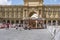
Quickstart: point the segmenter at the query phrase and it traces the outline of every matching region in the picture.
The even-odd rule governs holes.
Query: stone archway
[[[16,23],[19,23],[19,20],[16,20]]]
[[[7,20],[7,23],[10,23],[10,20]]]
[[[3,23],[6,23],[5,19],[4,21],[3,19]]]

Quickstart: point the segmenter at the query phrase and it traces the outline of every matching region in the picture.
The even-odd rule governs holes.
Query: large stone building
[[[42,24],[48,24],[48,25],[60,25],[60,6],[59,5],[45,5],[43,4],[44,0],[24,0],[24,5],[10,5],[9,7],[8,5],[4,5],[4,6],[2,6],[0,5],[0,22],[11,23],[13,24],[13,23],[23,23],[24,24],[24,20],[26,22],[26,21],[31,24],[30,25],[36,23],[32,21],[36,21],[37,24],[35,24],[36,25],[35,28],[40,28],[40,26],[38,27],[38,24],[40,24],[42,20],[42,24],[41,24],[42,25]],[[32,15],[36,14],[37,15],[37,18],[35,18],[33,17],[31,18]],[[37,23],[40,22],[40,23]],[[29,20],[31,20],[29,21]],[[37,21],[36,20],[37,20]],[[38,21],[38,22],[37,21]],[[32,27],[33,27],[33,26]]]

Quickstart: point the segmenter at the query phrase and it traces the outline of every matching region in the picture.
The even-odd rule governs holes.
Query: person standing
[[[7,29],[9,29],[9,23],[5,24],[7,25]]]
[[[31,30],[31,25],[27,26],[30,28],[27,29]]]
[[[20,23],[19,26],[20,32],[22,29],[22,27]]]
[[[7,28],[9,28],[9,23],[7,23]]]
[[[15,25],[16,29],[18,29],[18,25],[17,24]]]

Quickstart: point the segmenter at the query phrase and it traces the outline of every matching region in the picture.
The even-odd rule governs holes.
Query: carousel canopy
[[[30,17],[25,19],[26,20],[46,20],[43,18],[38,17],[38,14],[34,14]]]
[[[33,18],[38,18],[38,14],[34,14],[30,17]]]
[[[30,19],[35,20],[46,20],[44,18],[40,18],[39,19],[38,14],[33,14],[35,15],[32,15]]]

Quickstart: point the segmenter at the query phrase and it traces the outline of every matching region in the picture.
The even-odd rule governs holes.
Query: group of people
[[[29,29],[30,31],[31,27],[28,25],[20,24],[16,24],[15,27],[17,29],[21,29],[19,30],[23,29],[25,30]],[[23,27],[23,25],[24,25],[24,26]]]
[[[30,30],[32,28],[27,25],[22,26],[24,25],[22,24],[12,24],[6,23],[2,23],[2,25],[0,25],[0,28],[8,28],[6,29],[12,28],[21,29],[19,30],[24,29],[25,30],[29,29]]]

